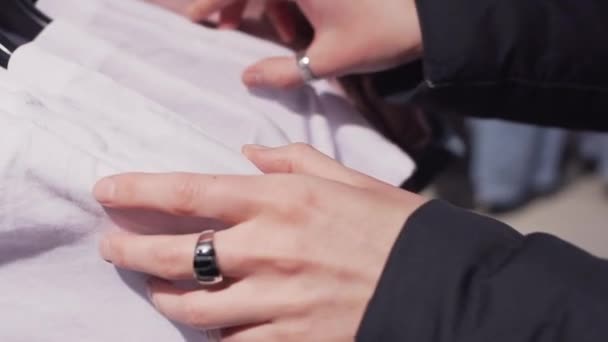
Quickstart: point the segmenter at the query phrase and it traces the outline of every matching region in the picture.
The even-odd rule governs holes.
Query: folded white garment
[[[101,73],[116,83],[138,93],[179,115],[210,137],[235,151],[239,151],[244,144],[253,143],[269,146],[287,145],[290,141],[277,125],[265,117],[252,112],[245,103],[241,103],[210,88],[203,90],[154,66],[136,57],[122,51],[118,48],[64,21],[54,20],[37,38],[32,44],[45,51],[61,57],[90,71]],[[94,94],[99,98],[107,94]],[[36,63],[40,66],[46,67],[45,63]],[[28,63],[37,61],[30,59]]]
[[[0,280],[0,341],[189,341],[202,341],[201,334],[197,331],[175,326],[159,315],[147,302],[143,277],[126,272],[117,272],[112,266],[101,261],[97,252],[97,235],[111,222],[90,194],[94,182],[101,177],[125,171],[162,172],[178,170],[191,172],[252,174],[258,172],[245,158],[217,143],[182,121],[141,100],[129,116],[117,109],[127,97],[115,96],[116,103],[108,104],[97,103],[94,96],[90,107],[79,96],[92,92],[117,94],[116,89],[103,82],[96,83],[94,74],[87,76],[80,69],[47,56],[33,46],[22,46],[11,58],[10,72],[0,72],[0,126],[3,130],[0,140]],[[208,222],[139,212],[112,212],[113,221],[125,229],[146,227],[148,234],[160,231],[182,233],[199,231],[208,227]],[[48,69],[36,68],[43,60]],[[65,96],[64,91],[73,92],[74,96]],[[45,87],[50,84],[56,85],[56,90]],[[36,76],[41,84],[35,85]],[[27,62],[34,57],[35,63]]]
[[[37,40],[38,44],[62,56],[72,58],[111,77],[120,83],[124,83],[150,97],[161,98],[160,92],[168,94],[162,104],[195,119],[197,115],[213,115],[209,113],[193,113],[192,109],[181,111],[185,106],[183,102],[195,103],[203,101],[222,103],[232,117],[247,117],[258,123],[270,123],[281,132],[281,137],[293,142],[307,142],[348,166],[398,186],[410,176],[414,168],[413,162],[405,153],[374,130],[349,103],[335,93],[327,82],[320,81],[309,87],[295,90],[256,90],[253,94],[242,85],[240,76],[245,67],[260,58],[293,53],[283,47],[237,32],[212,30],[192,23],[185,19],[155,6],[138,1],[108,0],[96,0],[84,2],[76,0],[40,0],[38,6],[52,17],[63,19],[104,40],[116,48],[116,52],[101,52],[97,49],[81,49],[69,43],[75,35],[65,24],[50,25]],[[170,87],[163,87],[161,82],[156,83],[153,76],[148,77],[111,61],[125,60],[124,55],[131,55],[146,64],[189,84],[197,89],[202,99],[191,99],[189,95],[197,92],[184,92],[179,107],[169,104],[179,97]],[[87,40],[81,33],[76,41]],[[178,89],[187,89],[182,82]],[[273,132],[270,127],[263,132]]]
[[[45,104],[61,116],[66,116],[70,120],[97,128],[96,135],[105,134],[103,143],[106,148],[113,148],[132,160],[146,163],[151,160],[158,159],[161,154],[175,154],[193,159],[206,156],[209,149],[213,151],[218,158],[207,160],[212,171],[230,173],[235,162],[243,159],[242,155],[210,137],[204,129],[193,125],[182,117],[129,89],[121,86],[104,76],[47,53],[33,44],[28,44],[19,48],[12,56],[9,65],[9,73],[28,87],[31,92],[40,97],[49,97]],[[138,145],[143,141],[160,146],[132,151],[124,145],[124,141],[135,141]],[[169,170],[181,171],[184,166],[174,162],[162,161]],[[181,149],[175,148],[177,143]],[[136,134],[132,132],[136,128]]]

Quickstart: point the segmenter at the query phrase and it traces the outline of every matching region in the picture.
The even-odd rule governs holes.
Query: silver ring
[[[300,74],[302,78],[305,83],[309,83],[318,79],[318,78],[313,71],[311,67],[311,61],[310,57],[306,54],[307,53],[303,51],[297,53],[296,56],[297,64]]]
[[[203,286],[210,286],[218,284],[223,281],[223,277],[219,268],[214,243],[214,237],[215,233],[213,230],[209,230],[202,233],[199,238],[195,247],[193,265],[194,277],[199,284]]]

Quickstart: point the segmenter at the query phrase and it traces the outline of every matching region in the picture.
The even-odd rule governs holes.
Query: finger
[[[94,195],[98,201],[107,207],[116,208],[132,208],[152,210],[169,213],[174,215],[212,218],[228,223],[237,223],[248,219],[259,213],[266,204],[276,198],[272,186],[265,184],[265,180],[258,176],[217,176],[197,174],[178,173],[166,174],[153,174],[131,173],[104,178],[95,185]]]
[[[188,16],[194,21],[202,21],[206,19],[214,13],[222,9],[234,1],[235,0],[196,0],[187,8],[186,12]]]
[[[296,32],[295,19],[289,3],[278,0],[274,0],[272,1],[268,1],[266,5],[266,16],[274,28],[282,42],[287,43],[293,43],[296,37]]]
[[[182,235],[144,236],[122,232],[111,232],[103,236],[100,245],[100,253],[103,258],[119,268],[140,272],[160,278],[170,280],[186,280],[193,279],[193,264],[195,247],[200,234]],[[214,244],[218,266],[223,276],[233,278],[239,278],[243,273],[240,266],[244,263],[238,262],[239,256],[231,252],[235,246],[224,242],[224,232],[216,232],[214,240]]]
[[[193,262],[195,245],[198,239],[198,235],[158,236],[144,236],[119,232],[105,234],[100,243],[100,254],[107,261],[119,268],[139,272],[169,280],[182,280],[193,279]]]
[[[248,68],[243,75],[243,82],[247,87],[254,88],[262,87],[279,88],[291,88],[299,86],[303,84],[301,77],[296,68],[296,62],[295,57],[271,57],[263,60]]]
[[[221,333],[222,337],[221,342],[268,342],[292,340],[301,341],[305,341],[309,340],[308,336],[291,336],[287,334],[279,332],[274,324],[262,324],[258,325],[254,325],[239,327],[231,327],[222,329]]]
[[[262,60],[246,69],[243,75],[243,82],[249,87],[291,88],[303,85],[303,79],[297,64],[296,56],[290,56],[288,57],[274,57]],[[311,69],[316,77],[321,78],[333,77],[339,75],[352,66],[353,57],[340,50],[341,43],[331,34],[326,34],[316,39],[307,51],[307,55],[311,61]]]
[[[346,167],[310,146],[310,145],[298,143],[276,148],[266,148],[262,146],[247,145],[243,148],[243,152],[247,158],[259,168],[263,173],[290,173],[301,174],[323,178],[339,182],[366,189],[382,189],[393,188],[388,184]]]
[[[256,289],[246,282],[240,282],[219,291],[207,291],[203,290],[197,291],[182,290],[165,281],[153,279],[149,281],[150,299],[159,312],[171,320],[199,329],[211,329],[232,326],[238,326],[248,324],[256,324],[268,321],[277,314],[276,310],[278,306],[273,306],[263,293],[260,293],[260,289]]]
[[[245,0],[241,0],[227,6],[221,11],[220,20],[218,28],[223,29],[235,29],[239,27],[242,21],[243,15],[247,4]]]

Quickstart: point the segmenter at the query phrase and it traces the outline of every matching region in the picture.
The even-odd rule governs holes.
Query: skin
[[[422,42],[420,26],[414,0],[385,0],[380,3],[376,0],[297,0],[296,4],[314,28],[315,38],[306,51],[312,62],[312,69],[317,76],[322,78],[340,76],[347,74],[376,71],[391,67],[420,58],[422,51]],[[240,25],[244,9],[247,4],[264,5],[267,13],[283,40],[292,40],[295,31],[285,1],[239,0],[194,0],[189,6],[186,12],[194,21],[202,21],[218,11],[221,13],[220,27],[235,28]],[[273,57],[257,62],[246,70],[243,75],[243,82],[250,87],[267,87],[284,88],[302,85],[301,77],[297,69],[294,55],[284,57]]]
[[[118,267],[150,274],[150,296],[155,307],[169,319],[198,328],[221,328],[224,342],[246,342],[353,341],[368,303],[374,292],[391,249],[405,222],[427,200],[344,167],[308,146],[297,144],[273,149],[247,145],[242,152],[266,175],[258,176],[236,176],[189,174],[122,174],[101,180],[93,191],[100,204],[110,208],[137,208],[160,211],[176,215],[212,218],[223,221],[232,227],[216,234],[215,245],[220,269],[227,279],[221,287],[184,290],[174,286],[172,281],[192,278],[192,253],[199,235],[176,235],[169,231],[159,236],[108,231],[100,243],[101,256]],[[384,0],[380,6],[377,0],[297,0],[296,4],[314,28],[314,40],[307,50],[315,74],[320,77],[331,77],[351,73],[380,70],[419,58],[422,53],[421,35],[414,0]],[[200,21],[219,11],[221,28],[239,27],[246,4],[262,6],[284,40],[292,40],[296,31],[285,1],[195,0],[186,11],[193,20]],[[268,58],[252,65],[243,74],[244,83],[251,87],[293,87],[303,84],[293,56]]]
[[[101,204],[110,208],[142,208],[183,216],[193,216],[220,219],[232,227],[215,234],[215,245],[220,269],[227,279],[222,287],[182,290],[171,283],[176,280],[192,279],[192,252],[199,235],[168,235],[153,236],[113,231],[106,233],[100,244],[101,255],[117,267],[142,272],[152,276],[149,283],[151,301],[158,310],[169,319],[198,328],[222,328],[224,342],[246,342],[353,341],[368,303],[374,292],[393,244],[409,216],[425,203],[425,199],[346,168],[307,145],[297,144],[273,149],[247,145],[242,152],[266,175],[256,176],[233,176],[190,174],[124,174],[103,179],[95,187],[94,194]]]

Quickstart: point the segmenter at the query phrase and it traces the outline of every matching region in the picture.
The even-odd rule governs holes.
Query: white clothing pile
[[[236,32],[217,32],[192,24],[178,16],[138,1],[112,0],[39,0],[38,6],[55,20],[35,41],[19,48],[11,58],[8,71],[0,70],[0,280],[0,341],[14,342],[119,341],[202,341],[202,333],[170,323],[152,308],[145,295],[144,276],[120,271],[100,259],[96,248],[99,235],[110,223],[109,216],[92,198],[91,189],[98,178],[120,172],[163,172],[178,171],[231,174],[255,174],[259,172],[239,153],[242,144],[255,143],[276,146],[294,142],[307,142],[346,165],[396,185],[407,179],[415,167],[408,156],[373,130],[347,102],[333,93],[325,81],[300,90],[251,93],[239,82],[243,67],[264,56],[286,53],[283,49]],[[113,222],[126,229],[133,225],[179,233],[196,232],[210,222],[138,212],[112,212]]]

